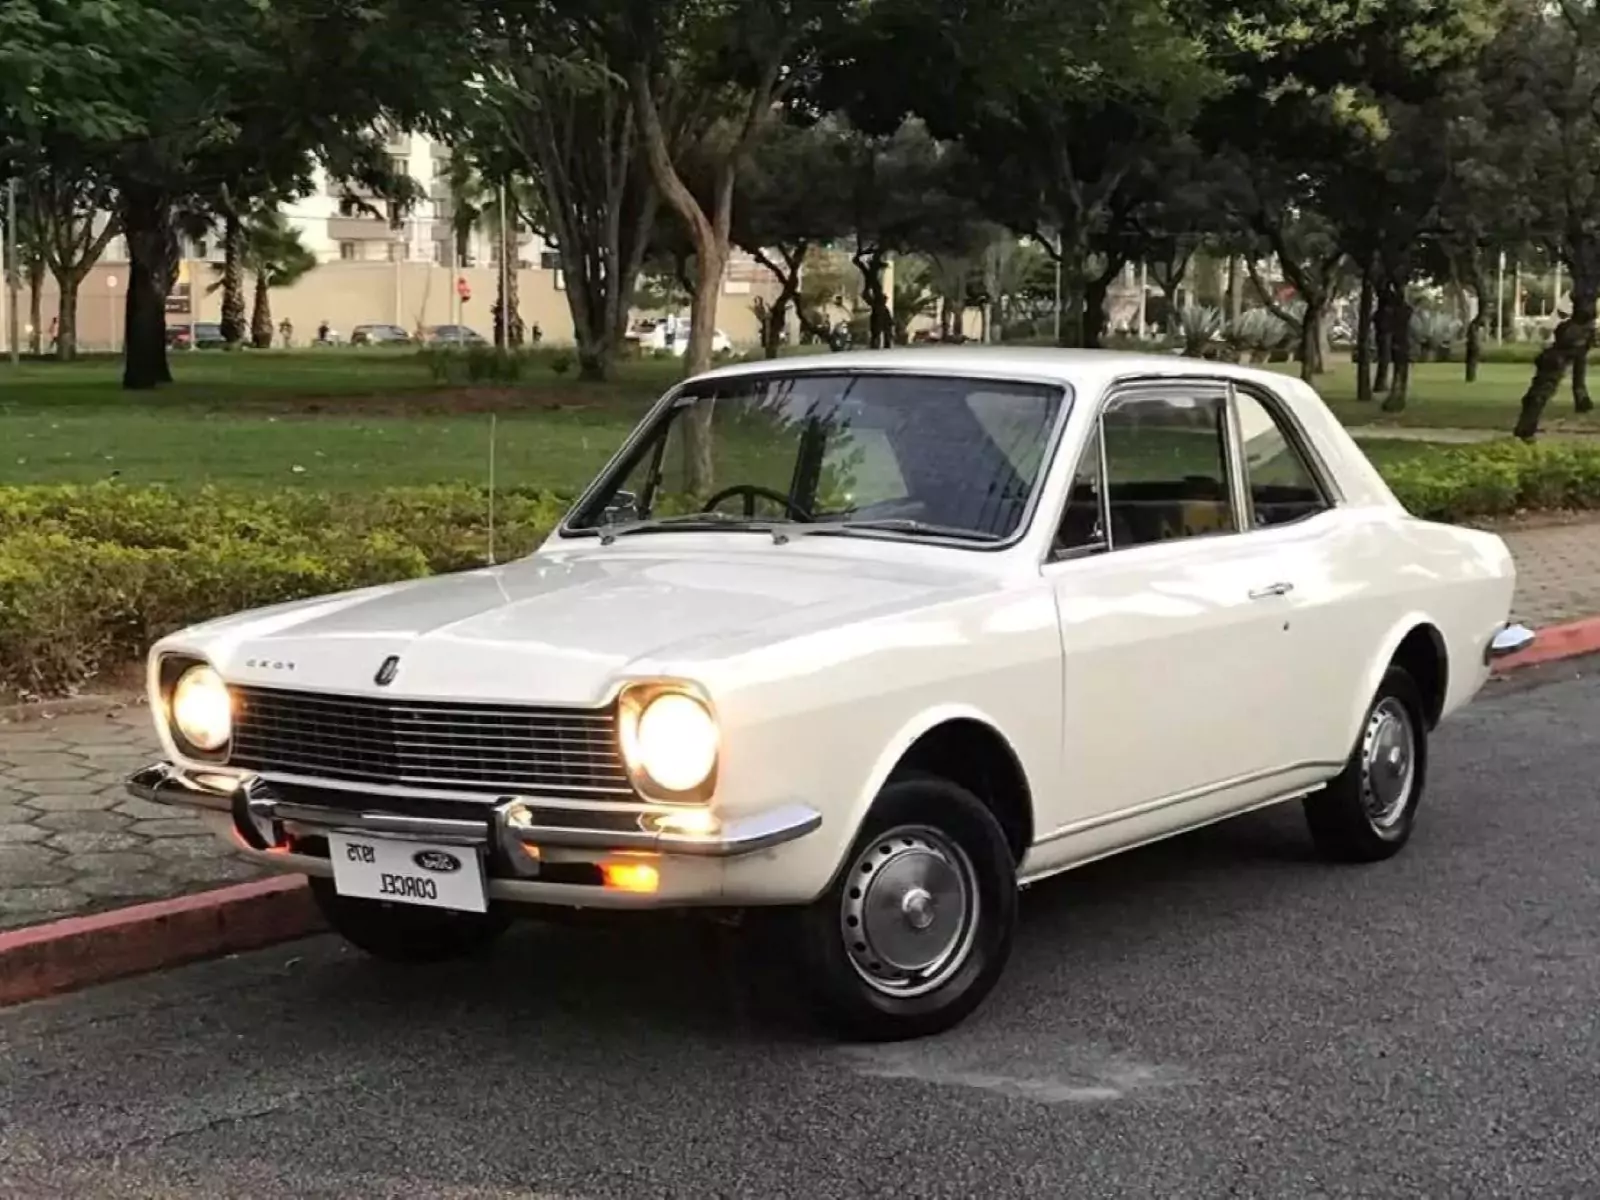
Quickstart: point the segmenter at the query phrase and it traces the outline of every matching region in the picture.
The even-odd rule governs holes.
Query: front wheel
[[[837,879],[825,894],[801,913],[808,979],[825,1020],[848,1038],[885,1042],[930,1035],[956,1026],[978,1006],[998,980],[1008,957],[1016,921],[1017,893],[1015,862],[1003,831],[989,809],[969,791],[944,780],[920,778],[891,783],[881,791]]]
[[[488,948],[511,923],[509,912],[493,907],[483,914],[385,902],[339,895],[331,878],[311,877],[309,882],[313,898],[331,929],[357,948],[377,958],[398,963],[432,963],[470,956]]]
[[[1410,839],[1425,784],[1427,764],[1427,722],[1419,691],[1410,674],[1398,666],[1389,667],[1368,710],[1354,750],[1341,774],[1302,803],[1312,838],[1319,852],[1329,859],[1348,862],[1376,862],[1396,855]]]

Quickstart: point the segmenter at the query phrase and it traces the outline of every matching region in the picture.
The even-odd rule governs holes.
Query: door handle
[[[1293,591],[1294,584],[1286,582],[1281,582],[1250,591],[1248,597],[1252,600],[1283,596]]]

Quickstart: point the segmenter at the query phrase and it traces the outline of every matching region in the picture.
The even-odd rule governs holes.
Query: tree
[[[639,126],[628,90],[623,61],[614,57],[607,11],[567,0],[531,5],[515,0],[477,0],[467,60],[482,83],[452,104],[456,126],[469,130],[474,153],[496,155],[504,167],[530,182],[538,200],[525,214],[558,253],[573,324],[581,378],[604,379],[624,343],[630,306],[656,214],[658,195],[643,157]]]
[[[58,309],[55,352],[60,361],[71,361],[77,356],[77,314],[80,286],[120,228],[114,213],[114,196],[105,177],[89,164],[73,165],[60,155],[51,164],[33,173],[25,185],[27,207],[35,226],[34,261],[48,267],[58,286]],[[35,312],[33,319],[36,353],[40,314]]]
[[[404,128],[431,115],[451,67],[434,49],[443,31],[454,31],[455,14],[420,0],[275,0],[273,4],[217,5],[198,0],[118,0],[114,7],[119,25],[120,86],[116,92],[130,120],[98,131],[73,129],[83,143],[82,159],[100,164],[118,195],[118,212],[130,253],[123,386],[143,389],[168,381],[164,304],[177,272],[180,212],[216,215],[224,204],[305,194],[311,187],[319,160],[333,178],[355,180],[404,204],[415,192],[389,165],[378,122]]]
[[[894,322],[883,280],[887,265],[892,256],[918,252],[960,254],[976,259],[984,242],[975,210],[951,186],[960,168],[957,149],[934,140],[920,119],[910,119],[888,136],[857,133],[836,140],[837,169],[847,179],[849,227],[854,239],[852,258],[861,276],[861,290],[868,307],[870,345],[886,347],[894,341]]]
[[[1461,0],[1446,7],[1429,0],[1371,0],[1363,4],[1331,5],[1302,0],[1202,0],[1192,8],[1227,84],[1203,104],[1197,130],[1206,153],[1229,158],[1243,184],[1227,194],[1236,218],[1276,260],[1304,308],[1294,319],[1300,334],[1301,375],[1309,381],[1320,367],[1323,320],[1342,279],[1350,215],[1389,209],[1388,197],[1375,204],[1374,178],[1391,130],[1392,104],[1420,105],[1437,95],[1455,66],[1472,60],[1492,33],[1501,0]],[[1402,228],[1418,229],[1426,219],[1427,189],[1410,189],[1420,200],[1387,224],[1383,239],[1392,251],[1380,262],[1376,250],[1359,250],[1364,274],[1381,267],[1389,281],[1391,330],[1402,328],[1406,306],[1402,284],[1413,267]]]
[[[609,25],[616,62],[623,63],[650,173],[664,200],[683,222],[693,242],[697,275],[684,371],[692,376],[710,365],[718,299],[731,244],[734,191],[742,159],[769,122],[783,82],[783,70],[814,35],[823,19],[847,6],[822,0],[656,0],[648,5],[614,4]],[[709,152],[710,204],[702,204],[680,175],[674,161],[672,131],[681,121],[683,134]],[[692,488],[710,485],[710,451],[704,430],[690,432]],[[723,121],[730,132],[713,147],[706,133]],[[703,126],[691,116],[684,113],[706,110]]]
[[[1495,163],[1516,184],[1506,216],[1512,240],[1541,248],[1571,273],[1570,309],[1537,359],[1512,432],[1528,441],[1537,435],[1543,412],[1563,380],[1585,359],[1594,339],[1597,297],[1600,292],[1600,124],[1595,117],[1600,94],[1600,12],[1587,0],[1568,0],[1548,8],[1531,2],[1513,4],[1510,17],[1486,55],[1482,77],[1485,109],[1494,121],[1488,132]],[[1575,408],[1582,413],[1592,408],[1580,369],[1574,387]]]
[[[251,340],[258,349],[271,348],[274,330],[272,318],[270,293],[273,288],[288,288],[318,265],[316,257],[303,245],[298,231],[287,224],[280,214],[269,210],[255,215],[243,223],[240,265],[254,275],[254,301],[250,324]]]
[[[764,312],[762,332],[766,357],[777,357],[789,312],[800,300],[802,270],[813,247],[829,245],[850,232],[849,178],[841,168],[841,147],[854,133],[837,119],[827,118],[805,125],[790,121],[773,124],[751,151],[740,174],[738,200],[733,209],[730,229],[733,242],[767,268],[778,282],[780,291]]]
[[[1072,345],[1085,342],[1084,298],[1093,274],[1093,240],[1106,226],[1114,198],[1132,171],[1186,123],[1218,80],[1200,39],[1178,21],[1179,6],[1164,0],[1017,0],[997,9],[956,0],[877,0],[855,38],[833,44],[820,93],[867,130],[881,133],[898,126],[909,109],[919,113],[935,136],[958,141],[975,164],[970,177],[981,186],[981,206],[989,217],[1032,236],[1062,264],[1062,340]]]

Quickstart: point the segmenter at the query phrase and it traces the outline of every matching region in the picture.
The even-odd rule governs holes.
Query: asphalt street
[[[1600,782],[1600,683],[1591,664],[1501,686],[1437,734],[1424,822],[1405,855],[1378,867],[1331,867],[1312,860],[1297,806],[1250,816],[1052,881],[1028,893],[1017,947],[1003,984],[969,1024],[939,1039],[875,1049],[834,1045],[811,1028],[764,950],[733,933],[663,924],[619,929],[520,928],[488,963],[410,971],[383,968],[323,938],[0,1012],[0,1196],[302,1197],[966,1197],[970,1196],[1589,1197],[1600,1195]]]

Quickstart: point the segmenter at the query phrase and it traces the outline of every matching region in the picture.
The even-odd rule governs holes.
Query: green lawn
[[[322,351],[176,354],[172,361],[177,383],[153,393],[123,393],[116,362],[0,364],[0,484],[94,481],[114,476],[125,482],[363,489],[379,485],[481,480],[487,475],[490,411],[497,414],[497,469],[500,482],[567,489],[580,486],[618,445],[646,406],[677,378],[676,360],[625,363],[607,385],[588,385],[554,369],[553,351],[531,361],[519,383],[443,388],[416,353],[345,349]],[[1412,406],[1396,417],[1354,402],[1354,370],[1341,365],[1318,383],[1346,423],[1508,430],[1531,368],[1521,364],[1488,364],[1475,385],[1464,384],[1459,364],[1426,364],[1415,368]],[[1551,408],[1551,429],[1600,431],[1600,419],[1573,417],[1565,389]],[[1426,443],[1364,440],[1363,446],[1378,461],[1428,452]]]
[[[1414,365],[1406,410],[1397,414],[1383,413],[1379,402],[1357,404],[1354,366],[1343,362],[1317,380],[1317,388],[1346,425],[1392,424],[1410,427],[1478,429],[1490,429],[1510,433],[1518,412],[1521,398],[1532,376],[1532,363],[1493,363],[1481,365],[1478,381],[1467,385],[1462,364],[1438,363]],[[1563,386],[1546,410],[1545,428],[1551,432],[1562,431],[1600,433],[1600,414],[1578,417],[1573,413],[1570,388]],[[1600,372],[1593,388],[1600,392]],[[1281,368],[1293,372],[1292,363]]]
[[[179,354],[172,359],[177,383],[152,393],[123,393],[114,363],[24,364],[17,372],[0,365],[0,484],[95,481],[113,476],[130,483],[304,486],[335,490],[484,479],[489,459],[491,411],[496,414],[496,463],[500,481],[561,488],[581,486],[679,372],[676,362],[630,362],[606,385],[583,384],[536,359],[520,383],[443,387],[415,354],[346,349],[330,351]]]

